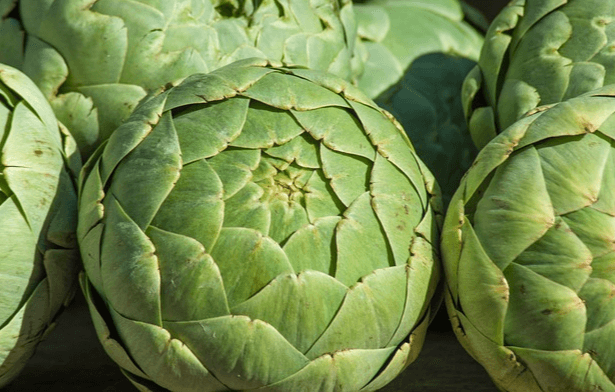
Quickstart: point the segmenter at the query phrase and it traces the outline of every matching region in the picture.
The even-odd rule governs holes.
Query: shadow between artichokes
[[[379,106],[388,111],[399,121],[411,141],[418,155],[434,175],[441,189],[445,209],[458,186],[462,177],[469,168],[476,157],[478,151],[474,145],[468,131],[461,101],[461,86],[467,74],[476,63],[468,59],[447,55],[443,53],[433,53],[418,57],[406,71],[401,80],[378,96],[375,101]]]
[[[81,281],[101,343],[127,376],[141,390],[204,391],[245,390],[290,391],[371,391],[381,388],[416,358],[421,348],[427,326],[440,301],[433,298],[440,275],[437,250],[440,203],[437,186],[397,123],[354,87],[336,76],[311,70],[273,65],[264,60],[252,59],[235,63],[208,74],[197,74],[143,102],[85,166],[80,181],[80,211],[78,235],[86,272]]]
[[[24,36],[23,29],[19,21],[14,16],[15,2],[11,0],[0,0],[0,63],[19,69],[23,62],[23,56]]]
[[[357,55],[361,57],[364,70],[359,76],[357,86],[371,98],[374,99],[399,82],[413,62],[421,56],[432,53],[441,53],[477,61],[483,41],[483,36],[465,20],[462,5],[459,0],[437,0],[428,2],[411,0],[365,0],[354,5],[358,29]]]
[[[464,6],[457,0],[441,0],[428,2],[409,0],[368,0],[354,5],[358,29],[357,53],[362,57],[365,69],[358,80],[358,86],[381,107],[387,110],[399,121],[411,140],[418,155],[434,175],[442,190],[445,207],[458,186],[462,176],[472,163],[477,153],[468,132],[461,100],[461,84],[478,59],[483,41],[482,35],[464,19]],[[472,12],[466,5],[465,10]]]
[[[75,292],[79,267],[79,257],[75,235],[77,223],[77,201],[76,176],[81,164],[75,142],[56,119],[49,105],[33,82],[15,68],[0,64],[0,301],[0,387],[5,386],[19,374],[39,343],[53,327],[56,318]]]
[[[615,246],[615,88],[610,86],[555,105],[540,108],[516,122],[488,143],[479,154],[450,203],[443,227],[441,249],[446,281],[445,301],[458,339],[470,354],[483,365],[499,388],[507,392],[615,390]]]

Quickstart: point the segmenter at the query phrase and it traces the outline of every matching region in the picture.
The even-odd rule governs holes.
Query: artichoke
[[[458,339],[470,354],[483,365],[500,390],[512,392],[565,391],[577,392],[615,390],[615,234],[615,88],[610,86],[551,106],[538,108],[535,113],[524,117],[498,135],[483,148],[450,203],[443,227],[441,248],[446,280],[445,301]]]
[[[81,166],[75,142],[56,119],[49,105],[32,81],[16,69],[0,64],[0,127],[2,131],[0,157],[1,168],[0,183],[0,387],[4,386],[17,376],[33,353],[37,345],[53,327],[55,318],[74,294],[79,266],[79,258],[75,233],[77,224],[77,193],[74,178]]]
[[[234,60],[251,57],[260,57],[283,61],[286,65],[300,65],[328,71],[351,80],[353,67],[359,72],[360,66],[353,58],[356,29],[351,0],[218,0],[166,0],[162,1],[96,0],[19,0],[20,13],[28,36],[23,69],[40,87],[50,101],[58,119],[66,125],[76,139],[83,156],[88,157],[100,142],[106,139],[132,111],[140,100],[160,86],[179,80],[197,72],[209,72]]]
[[[615,0],[514,0],[509,3],[494,20],[488,30],[477,67],[470,74],[464,86],[464,104],[471,134],[477,147],[481,148],[498,133],[505,129],[526,113],[539,106],[557,103],[615,82],[615,58],[613,54],[615,31],[611,22],[615,16]]]
[[[427,2],[420,0],[371,0],[354,5],[358,29],[358,37],[357,52],[364,63],[364,70],[358,81],[358,87],[373,99],[402,79],[404,74],[413,61],[423,55],[431,53],[443,53],[473,60],[478,60],[483,38],[472,26],[463,20],[464,16],[462,6],[458,0],[440,0]]]
[[[462,177],[475,159],[477,151],[468,133],[461,101],[461,88],[465,77],[476,63],[471,60],[441,53],[434,53],[418,57],[405,73],[402,79],[379,96],[375,101],[379,106],[387,110],[399,121],[412,142],[417,153],[434,175],[442,190],[443,204],[447,205],[458,186]]]
[[[128,378],[142,390],[205,391],[242,390],[295,391],[371,391],[381,388],[417,357],[438,298],[434,299],[440,272],[437,258],[438,218],[441,207],[434,179],[417,157],[401,127],[348,82],[332,75],[312,70],[285,68],[252,58],[226,66],[208,74],[197,74],[143,102],[84,166],[81,177],[78,234],[85,270],[81,282],[100,341]]]

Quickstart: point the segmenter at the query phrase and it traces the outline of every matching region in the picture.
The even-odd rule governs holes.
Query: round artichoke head
[[[539,106],[557,103],[615,82],[615,61],[612,53],[615,35],[612,22],[615,17],[615,0],[514,0],[508,4],[494,20],[486,36],[477,68],[469,75],[464,88],[464,99],[471,132],[477,146],[482,147],[492,138],[526,113]]]
[[[432,302],[439,276],[436,249],[440,203],[433,177],[416,156],[400,126],[345,80],[318,71],[272,66],[264,60],[244,60],[208,74],[195,75],[144,102],[85,166],[82,177],[78,236],[85,266],[82,282],[102,344],[132,382],[143,387],[187,391],[215,390],[340,391],[376,390],[386,384],[418,356],[433,307]]]
[[[21,0],[19,4],[24,26],[28,36],[23,70],[38,84],[52,104],[57,116],[74,135],[84,156],[89,156],[99,143],[107,138],[131,112],[143,97],[164,84],[176,81],[198,72],[208,72],[239,59],[259,57],[281,61],[288,65],[298,65],[331,72],[351,80],[356,27],[350,0],[218,0],[142,0],[138,1],[116,0]]]
[[[0,64],[0,296],[0,387],[4,386],[17,376],[39,343],[54,324],[55,318],[74,292],[79,262],[75,232],[77,223],[77,192],[73,178],[81,166],[75,142],[56,120],[50,107],[34,83],[16,69]]]
[[[447,287],[445,298],[457,337],[471,355],[484,366],[501,391],[565,391],[615,390],[615,382],[615,227],[615,89],[609,87],[577,97],[522,118],[496,137],[483,148],[450,203],[443,229],[441,247]]]

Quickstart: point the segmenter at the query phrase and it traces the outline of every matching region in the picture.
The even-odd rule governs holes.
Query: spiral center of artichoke
[[[264,202],[271,202],[276,200],[280,200],[289,203],[296,202],[302,205],[304,198],[306,181],[312,171],[308,171],[295,169],[296,170],[278,170],[270,177],[258,182],[258,185],[263,188],[264,192],[260,200]]]

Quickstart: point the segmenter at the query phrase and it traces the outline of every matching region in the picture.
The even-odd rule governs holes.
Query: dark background
[[[72,304],[59,319],[57,327],[39,347],[20,376],[9,386],[2,391],[9,392],[59,391],[66,392],[129,392],[137,390],[123,376],[116,365],[106,356],[96,337],[82,294],[78,292]],[[422,351],[419,358],[381,392],[408,392],[412,391],[431,392],[498,392],[481,366],[466,353],[456,340],[452,332],[443,308],[430,328]],[[489,21],[509,2],[505,0],[467,0],[465,1],[482,12]]]
[[[490,22],[497,14],[510,0],[465,0],[465,2],[471,5],[481,11],[487,18]]]

